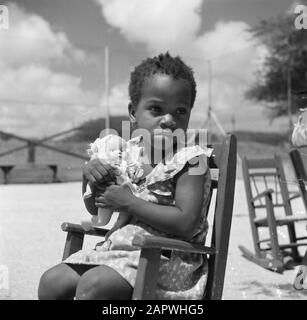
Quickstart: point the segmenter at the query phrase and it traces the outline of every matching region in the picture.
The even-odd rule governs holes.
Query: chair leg
[[[71,231],[67,233],[67,234],[62,261],[63,261],[71,255],[76,252],[82,249],[82,247],[84,239],[84,235],[83,233],[75,232],[71,232]]]
[[[294,223],[292,223],[288,225],[288,227],[289,239],[291,243],[296,243],[297,241],[295,229]],[[301,261],[301,257],[300,255],[297,247],[293,247],[292,249],[291,247],[292,257],[295,261],[299,262]]]
[[[260,258],[262,257],[261,252],[261,251],[260,247],[259,242],[260,244],[259,239],[260,241],[259,236],[258,229],[255,225],[254,220],[253,222],[251,217],[250,216],[250,221],[252,233],[253,240],[256,257]]]
[[[151,249],[143,248],[141,250],[141,254],[138,267],[136,280],[134,288],[132,300],[153,300],[155,297],[155,290],[158,276],[160,260],[161,250],[159,249]]]
[[[278,266],[283,265],[283,258],[279,245],[278,241],[277,226],[274,214],[271,195],[268,195],[265,197],[267,210],[267,215],[269,230],[271,242],[271,247],[273,260],[272,261],[272,268],[278,268]]]
[[[272,258],[268,258],[266,254],[262,254],[259,247],[259,251],[256,250],[256,255],[249,251],[249,250],[242,246],[239,247],[245,257],[249,260],[254,262],[263,267],[271,270],[277,272],[282,273],[284,270],[282,253],[281,252],[278,241],[277,228],[276,219],[275,221],[274,211],[273,207],[271,194],[267,194],[265,197],[266,211],[270,237],[271,242]]]

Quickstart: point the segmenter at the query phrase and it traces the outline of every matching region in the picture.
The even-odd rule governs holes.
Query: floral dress
[[[95,249],[85,250],[81,250],[68,257],[64,262],[72,264],[103,265],[109,266],[115,270],[133,287],[134,287],[140,254],[140,248],[132,245],[132,241],[136,234],[162,236],[171,238],[175,238],[174,236],[161,232],[140,221],[136,220],[113,232],[108,239],[108,245],[104,244],[98,244]],[[207,260],[206,256],[196,253],[187,253],[176,251],[172,251],[170,257],[161,256],[156,292],[156,299],[201,299],[206,285],[208,270]],[[191,159],[198,157],[204,159],[203,163],[207,166],[207,156],[210,156],[212,150],[202,148],[198,146],[186,147],[177,152],[173,158],[164,164],[161,162],[143,179],[139,183],[139,187],[135,195],[145,200],[165,205],[175,205],[176,175],[187,165],[195,168],[195,165],[188,163]],[[210,199],[211,185],[210,172],[205,166],[205,183],[203,204],[198,229],[191,241],[200,244],[204,244],[208,228],[206,216]]]

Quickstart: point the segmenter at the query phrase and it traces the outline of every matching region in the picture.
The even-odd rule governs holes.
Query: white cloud
[[[0,124],[2,129],[28,135],[44,135],[68,128],[97,113],[99,109],[99,96],[93,92],[84,90],[82,86],[82,79],[71,74],[55,71],[54,65],[68,64],[72,62],[81,63],[87,58],[86,53],[72,45],[65,33],[53,30],[49,22],[37,15],[29,13],[14,4],[10,4],[9,10],[10,14],[10,30],[0,31]]]
[[[214,110],[230,112],[243,103],[247,105],[250,101],[244,101],[243,94],[253,78],[255,69],[259,64],[259,60],[265,53],[265,48],[255,46],[247,30],[249,25],[241,21],[218,22],[211,32],[200,33],[201,18],[200,11],[204,0],[183,0],[179,1],[167,0],[95,0],[102,6],[102,13],[107,22],[113,27],[118,29],[127,40],[133,42],[140,42],[146,45],[149,54],[162,52],[169,50],[172,55],[179,54],[194,70],[198,85],[198,92],[195,109],[192,113],[191,123],[198,124],[206,117],[204,113],[208,104],[208,58],[211,62],[212,72],[212,106]]]
[[[128,93],[128,79],[126,79],[126,81],[113,87],[110,92],[109,98],[110,112],[111,115],[127,115],[128,113],[128,100],[129,102]]]
[[[102,5],[102,12],[107,22],[112,26],[119,29],[122,34],[131,42],[136,42],[146,43],[151,51],[158,47],[164,50],[169,49],[176,46],[179,38],[183,41],[187,40],[199,30],[201,23],[201,19],[198,13],[203,0],[154,0],[156,1],[148,0],[96,0],[96,2]]]
[[[58,103],[84,103],[88,100],[89,96],[83,92],[80,87],[81,83],[81,79],[68,74],[60,73],[56,73],[52,71],[45,66],[41,65],[35,65],[31,64],[22,66],[18,68],[11,68],[11,67],[0,62],[0,93],[1,99],[5,100],[34,101],[38,103],[42,103],[47,102],[55,104]]]
[[[81,85],[81,79],[68,74],[52,72],[48,67],[41,65],[27,65],[17,68],[13,68],[0,63],[0,110],[1,114],[0,121],[0,125],[2,129],[11,132],[33,136],[44,136],[61,130],[70,128],[84,121],[88,118],[92,118],[98,115],[99,108],[98,103],[98,97],[93,93],[82,90]]]
[[[44,63],[57,60],[69,62],[71,60],[84,61],[86,54],[81,50],[74,47],[68,39],[65,33],[61,32],[57,32],[53,30],[49,22],[37,15],[26,12],[15,4],[9,4],[10,20],[10,29],[0,33],[0,60],[4,63],[16,66],[32,63]]]

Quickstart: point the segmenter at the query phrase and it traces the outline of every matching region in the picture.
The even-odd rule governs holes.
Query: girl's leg
[[[77,285],[81,275],[93,266],[82,265],[78,265],[66,264],[62,263],[53,267],[45,272],[42,276],[40,280],[38,291],[38,296],[39,300],[73,300],[75,296],[76,290]]]
[[[127,281],[117,272],[113,269],[107,266],[103,265],[102,266],[98,266],[89,270],[82,275],[78,283],[76,293],[76,300],[112,300],[131,299],[132,295],[133,289]]]

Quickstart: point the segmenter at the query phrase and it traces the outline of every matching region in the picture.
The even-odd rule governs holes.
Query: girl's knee
[[[132,294],[132,288],[117,272],[110,268],[105,266],[101,266],[91,270],[87,272],[81,277],[77,287],[76,294],[76,300],[102,300],[125,299],[130,299]]]
[[[41,276],[39,284],[38,293],[38,300],[54,300],[69,299],[73,299],[77,282],[74,274],[69,275],[69,272],[63,270],[62,265],[58,265],[48,270]]]
[[[51,300],[56,299],[55,288],[55,282],[58,283],[58,278],[57,280],[58,275],[51,269],[49,270],[48,270],[41,276],[39,284],[38,293],[38,299],[41,300]]]
[[[100,278],[99,277],[96,273],[90,272],[88,272],[82,276],[79,281],[77,286],[76,293],[76,299],[79,300],[94,300],[99,299],[96,297],[102,294],[104,286],[103,284],[104,280]]]

